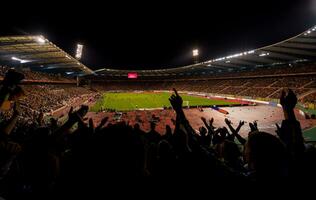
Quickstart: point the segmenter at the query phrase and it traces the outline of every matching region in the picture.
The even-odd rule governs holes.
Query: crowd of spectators
[[[19,72],[23,73],[25,77],[25,80],[32,81],[41,81],[46,82],[44,81],[65,82],[74,82],[74,80],[61,75],[61,74],[50,73],[46,73],[34,71],[32,71],[28,69],[22,69],[24,70],[19,70]],[[2,78],[6,75],[4,74],[11,68],[8,66],[1,66],[0,64],[0,78]]]
[[[10,69],[3,77],[2,86],[0,90],[0,197],[7,199],[25,199],[31,196],[40,196],[43,200],[47,195],[61,197],[65,192],[78,193],[100,186],[105,187],[113,180],[144,178],[152,177],[165,179],[202,178],[206,180],[232,180],[252,183],[270,180],[293,180],[297,178],[315,178],[316,156],[316,149],[311,145],[305,143],[302,134],[300,123],[296,120],[294,109],[298,101],[295,93],[302,94],[313,89],[315,77],[303,77],[299,76],[294,79],[283,78],[259,79],[175,81],[122,81],[93,84],[94,90],[68,85],[41,84],[37,85],[20,85],[21,80],[26,77]],[[84,105],[77,109],[70,109],[65,119],[51,117],[49,121],[44,121],[44,114],[67,104],[80,96],[106,90],[168,90],[174,86],[180,90],[232,94],[259,97],[272,95],[280,100],[284,114],[284,119],[281,124],[276,125],[276,135],[262,132],[257,128],[257,122],[249,123],[249,134],[247,138],[243,138],[238,134],[241,127],[246,126],[242,119],[236,127],[226,118],[226,127],[213,127],[213,119],[201,119],[204,125],[197,130],[192,128],[182,109],[183,102],[176,89],[169,99],[176,116],[174,121],[175,129],[166,126],[165,134],[159,134],[154,128],[164,119],[153,120],[150,131],[146,132],[140,129],[138,124],[131,126],[125,121],[116,123],[106,117],[98,124],[94,124],[93,120],[85,117],[89,107]],[[289,81],[294,88],[285,92],[280,85],[281,81]],[[305,101],[315,101],[315,93],[306,96]],[[10,108],[6,108],[8,99],[12,103]],[[1,73],[8,69],[0,68]]]
[[[99,91],[120,90],[170,90],[170,88],[178,88],[179,91],[187,91],[204,92],[208,93],[230,95],[245,96],[255,98],[278,98],[278,91],[289,88],[293,89],[297,95],[301,95],[316,88],[315,77],[316,75],[312,76],[301,76],[291,77],[269,78],[243,78],[231,80],[230,79],[214,80],[174,80],[148,81],[134,80],[108,81],[93,83],[92,88],[98,88]]]
[[[136,180],[152,178],[163,180],[190,180],[190,178],[208,180],[215,182],[221,180],[227,181],[231,180],[243,183],[302,179],[315,177],[316,158],[316,149],[311,145],[305,145],[300,125],[295,116],[294,109],[297,103],[297,98],[293,91],[282,91],[280,99],[284,114],[284,119],[281,124],[276,125],[277,136],[258,130],[257,122],[249,123],[249,134],[247,138],[240,137],[239,131],[242,126],[246,126],[242,119],[236,127],[229,120],[225,118],[226,127],[214,127],[213,123],[214,119],[201,118],[204,125],[197,131],[192,128],[183,111],[183,100],[175,89],[169,100],[176,115],[174,132],[167,125],[165,133],[161,135],[155,130],[156,124],[161,122],[154,115],[150,131],[144,132],[137,124],[132,127],[127,122],[109,123],[109,119],[105,118],[98,124],[94,124],[93,120],[85,118],[89,106],[81,106],[78,110],[70,109],[66,120],[61,123],[59,119],[51,118],[50,122],[43,122],[43,115],[40,115],[31,122],[20,127],[16,127],[17,119],[21,113],[19,95],[21,91],[18,86],[11,82],[5,81],[0,93],[15,102],[11,110],[13,114],[8,120],[1,121],[0,128],[0,196],[5,199],[48,198],[65,198],[65,193],[80,194],[86,192],[91,195],[96,192],[105,195],[113,182],[119,180],[121,188],[125,180]],[[6,98],[0,98],[0,105],[4,104]]]
[[[20,105],[20,116],[17,121],[17,125],[22,125],[26,123],[30,123],[36,119],[40,115],[50,115],[54,111],[59,108],[70,105],[74,104],[73,100],[78,100],[78,98],[84,98],[85,95],[91,95],[96,93],[84,87],[78,87],[74,84],[60,84],[65,81],[69,82],[72,79],[70,79],[56,75],[49,74],[31,71],[25,71],[23,70],[18,72],[24,75],[24,79],[23,80],[44,82],[45,84],[37,83],[39,84],[24,84],[20,86],[21,90],[20,94],[21,96],[19,101]],[[12,111],[1,110],[3,111],[0,114],[0,119],[4,120],[12,117],[13,113]],[[3,80],[7,71],[11,68],[10,67],[4,66],[0,66],[0,76]],[[47,84],[48,81],[58,82],[59,84]]]
[[[316,104],[316,91],[312,93],[305,96],[302,100],[303,103],[311,103]]]
[[[45,113],[50,112],[56,109],[65,105],[70,100],[85,94],[93,93],[92,91],[83,87],[72,86],[66,85],[23,85],[22,88],[25,93],[25,99],[21,100],[21,104],[28,107],[32,109],[41,111]]]
[[[121,80],[111,80],[96,82],[92,84],[95,87],[99,88],[99,91],[115,90],[170,90],[170,88],[176,88],[181,91],[186,91],[203,92],[224,95],[244,96],[254,98],[278,98],[279,91],[290,88],[293,89],[298,96],[303,95],[315,89],[316,87],[316,74],[310,74],[316,72],[316,63],[304,63],[302,64],[295,64],[279,66],[257,68],[253,70],[249,70],[241,72],[223,73],[211,76],[202,75],[198,77],[189,77],[185,78],[181,77],[169,79],[165,77],[158,80],[124,80],[122,77]]]

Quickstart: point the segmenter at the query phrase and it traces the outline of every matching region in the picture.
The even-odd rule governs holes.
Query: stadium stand
[[[25,199],[35,197],[47,200],[47,196],[62,200],[67,193],[80,195],[85,192],[91,195],[97,193],[106,193],[112,183],[118,180],[121,188],[126,179],[133,180],[150,177],[160,179],[165,182],[171,180],[184,180],[185,184],[192,184],[187,181],[191,178],[198,178],[216,183],[221,180],[232,180],[250,183],[258,182],[301,179],[314,179],[316,175],[316,147],[304,141],[301,125],[295,115],[295,109],[299,101],[305,104],[315,104],[316,74],[316,64],[308,59],[316,55],[310,51],[305,56],[299,49],[307,50],[314,46],[315,41],[301,34],[282,43],[190,66],[150,71],[142,70],[138,79],[128,80],[126,76],[127,70],[102,69],[97,76],[89,69],[45,39],[43,44],[34,43],[32,47],[27,47],[26,43],[33,43],[38,37],[5,37],[0,39],[8,47],[6,51],[4,45],[0,43],[1,59],[8,63],[12,60],[7,56],[15,52],[32,51],[28,59],[35,58],[34,50],[46,51],[50,50],[60,55],[60,60],[51,59],[52,54],[48,54],[48,59],[43,62],[36,61],[30,69],[17,71],[5,66],[0,66],[0,76],[2,84],[0,91],[0,104],[2,108],[0,118],[0,197],[6,199]],[[182,98],[175,90],[168,100],[174,110],[134,111],[133,119],[125,113],[109,112],[112,119],[105,117],[98,124],[87,114],[89,107],[85,103],[98,98],[100,94],[106,91],[137,91],[170,90],[174,88],[181,91],[208,93],[225,97],[232,96],[241,98],[275,100],[280,103],[284,118],[281,124],[275,127],[276,134],[261,132],[256,121],[248,123],[248,137],[241,137],[240,129],[246,125],[242,118],[238,118],[239,123],[235,124],[225,117],[225,127],[215,127],[214,119],[201,118],[201,126],[195,130],[184,112]],[[81,78],[81,86],[73,79],[64,77],[65,73],[69,68],[75,70],[77,75],[90,74]],[[140,128],[140,120],[145,117],[150,120],[150,130],[146,132]],[[53,68],[58,75],[50,75],[40,72],[61,62],[60,67]],[[261,56],[264,52],[279,53],[274,59],[266,59]],[[157,124],[165,124],[165,134],[159,134],[156,129]],[[52,114],[62,108],[67,111],[57,117]],[[24,81],[18,82],[13,76],[25,76]],[[174,131],[164,120],[174,123]],[[12,48],[19,42],[24,49]],[[220,111],[226,116],[225,109],[214,107]],[[249,63],[243,68],[240,62]],[[131,121],[119,121],[125,117]],[[223,62],[229,57],[230,63]],[[172,112],[176,118],[170,118]],[[49,120],[45,120],[45,116],[49,116]],[[316,35],[311,31],[311,37]],[[134,122],[132,127],[129,122]]]
[[[183,111],[182,107],[183,101],[176,91],[169,100],[176,114],[174,131],[167,126],[165,134],[161,135],[155,130],[156,123],[160,123],[160,114],[144,113],[139,114],[150,114],[153,121],[150,126],[150,131],[146,133],[137,125],[131,126],[124,122],[114,123],[107,123],[109,119],[105,117],[99,124],[95,124],[91,118],[86,124],[84,118],[88,110],[88,106],[82,106],[76,110],[70,109],[64,122],[59,119],[51,118],[50,122],[45,122],[42,114],[34,117],[26,123],[17,126],[17,120],[21,114],[20,102],[16,101],[12,109],[12,115],[6,120],[1,121],[0,156],[0,196],[6,199],[14,199],[18,197],[43,197],[48,194],[57,198],[63,197],[67,194],[98,193],[103,193],[109,189],[114,180],[123,180],[147,177],[181,179],[197,178],[212,180],[216,182],[222,180],[231,180],[252,183],[253,181],[260,182],[298,177],[303,179],[315,177],[315,165],[316,148],[305,144],[299,122],[295,119],[294,110],[298,97],[290,90],[286,93],[282,93],[280,100],[285,118],[277,129],[278,137],[258,130],[257,122],[250,123],[248,139],[241,137],[238,132],[245,123],[241,120],[237,126],[232,124],[229,119],[225,119],[226,127],[213,127],[213,119],[201,119],[204,125],[197,132],[192,128]],[[44,87],[40,86],[32,86],[23,89],[35,92],[30,98],[30,105],[36,108],[41,101],[41,97],[35,95],[50,94],[60,101],[78,94],[79,90],[72,91],[73,88],[59,88],[55,86]],[[43,99],[46,103],[41,105],[45,110],[47,105],[54,104],[54,98],[48,96]],[[8,87],[6,81],[0,92],[3,96]],[[10,91],[5,95],[16,96],[16,92]],[[63,93],[67,93],[66,98]]]
[[[177,88],[181,91],[191,91],[204,92],[216,94],[233,95],[247,96],[250,97],[273,98],[277,99],[279,94],[278,91],[284,88],[292,88],[299,96],[314,89],[315,87],[316,73],[314,75],[303,73],[305,69],[309,69],[316,64],[308,64],[307,67],[303,65],[299,65],[291,68],[280,68],[276,70],[264,69],[266,70],[261,69],[256,75],[247,72],[243,73],[238,73],[238,79],[230,79],[235,77],[228,76],[227,74],[222,76],[218,75],[216,79],[213,77],[206,80],[204,76],[198,79],[178,80],[170,80],[166,79],[158,81],[154,80],[117,80],[96,82],[92,85],[104,91],[113,90],[170,90],[173,88]]]

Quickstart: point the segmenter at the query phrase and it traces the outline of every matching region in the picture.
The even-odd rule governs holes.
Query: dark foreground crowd
[[[276,135],[259,131],[256,122],[249,124],[249,134],[247,138],[241,137],[238,133],[240,128],[246,124],[242,121],[236,127],[226,118],[227,127],[213,127],[213,119],[201,118],[205,125],[200,128],[198,133],[191,127],[182,109],[182,99],[175,90],[169,100],[176,114],[175,127],[174,131],[167,125],[165,135],[161,135],[155,131],[155,124],[151,123],[151,130],[146,133],[136,123],[133,127],[124,122],[114,124],[108,123],[108,118],[104,118],[99,125],[95,126],[92,119],[84,119],[89,107],[83,105],[77,110],[70,109],[66,122],[58,126],[58,119],[51,119],[49,123],[44,123],[42,114],[31,124],[23,126],[15,126],[20,114],[19,102],[18,98],[21,88],[17,85],[22,78],[12,70],[6,77],[0,92],[0,101],[2,109],[8,101],[14,102],[11,110],[13,114],[10,119],[1,121],[0,128],[0,197],[7,199],[25,199],[29,197],[45,195],[51,197],[73,192],[77,194],[89,188],[95,188],[102,186],[99,191],[106,190],[113,181],[129,181],[134,182],[138,180],[158,179],[167,181],[176,180],[202,179],[207,181],[224,180],[239,181],[245,183],[269,181],[302,179],[316,177],[315,171],[316,152],[314,146],[305,144],[300,125],[295,116],[294,111],[297,101],[297,97],[291,90],[282,92],[280,99],[284,114],[284,119],[281,124],[276,126]]]

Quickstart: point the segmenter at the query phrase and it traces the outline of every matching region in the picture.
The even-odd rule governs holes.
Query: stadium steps
[[[316,91],[316,89],[312,89],[314,90],[310,90],[300,95],[298,98],[300,100],[309,95],[310,94],[315,93]]]
[[[279,80],[276,80],[276,81],[266,87],[271,87],[276,84]]]
[[[244,95],[244,91],[245,92],[249,90],[254,88],[249,87],[247,88],[246,88],[237,94],[240,95],[241,93],[241,96],[246,96],[248,95]]]
[[[240,86],[243,87],[248,87],[252,85],[252,83],[248,81],[246,82],[242,85]]]
[[[305,88],[305,87],[314,83],[314,81],[310,81],[310,82],[302,86],[301,88]]]
[[[280,93],[283,88],[282,87],[278,89],[266,97],[266,98],[270,98],[272,96],[277,93]]]
[[[241,92],[236,93],[236,95],[238,95],[242,93],[251,89],[252,88],[244,88],[244,90],[239,91]]]
[[[225,87],[221,90],[217,91],[218,94],[221,94],[221,92],[231,87],[232,86],[228,86],[226,87]]]

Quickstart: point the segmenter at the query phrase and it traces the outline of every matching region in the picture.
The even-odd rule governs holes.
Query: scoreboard
[[[138,77],[138,76],[137,72],[129,72],[128,75],[127,75],[129,79],[137,79]]]

